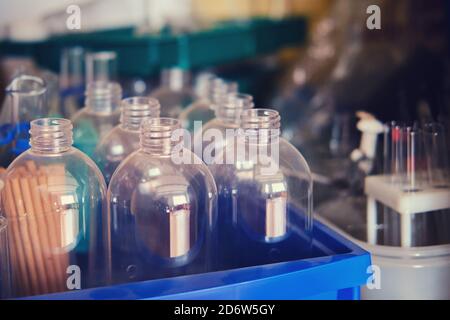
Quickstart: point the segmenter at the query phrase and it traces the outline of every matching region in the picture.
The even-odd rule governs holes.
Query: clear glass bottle
[[[240,119],[241,113],[245,110],[253,108],[254,104],[252,95],[237,93],[222,94],[216,95],[214,107],[215,118],[203,125],[202,130],[196,132],[194,136],[194,152],[207,163],[211,163],[211,157],[214,157],[215,153],[215,148],[220,148],[225,141],[228,129],[238,129],[240,126]],[[219,134],[221,137],[220,141],[216,140],[211,144],[212,135],[216,136]],[[198,150],[198,146],[202,146],[202,150]]]
[[[2,112],[2,123],[0,126],[0,147],[2,152],[0,156],[0,166],[6,166],[16,157],[29,148],[28,142],[29,140],[29,121],[46,116],[48,112],[48,99],[46,83],[42,78],[24,74],[20,74],[19,76],[15,77],[6,89],[6,101],[4,109]]]
[[[118,282],[136,281],[210,271],[215,268],[215,255],[218,254],[216,244],[217,192],[213,177],[205,164],[189,150],[183,147],[182,129],[179,121],[171,118],[153,118],[143,121],[141,128],[141,148],[130,156],[118,167],[111,180],[108,191],[108,200],[110,208],[112,249],[113,281]],[[181,159],[190,159],[189,163],[178,161]]]
[[[105,228],[107,224],[106,186],[101,173],[92,160],[72,146],[72,123],[67,119],[45,118],[32,121],[30,131],[30,149],[19,156],[8,168],[6,173],[5,188],[2,194],[2,213],[8,219],[10,226],[8,232],[11,261],[13,296],[28,296],[86,288],[106,284],[109,273],[109,238]]]
[[[189,83],[190,79],[190,75],[189,72],[180,68],[171,68],[173,69],[163,70],[161,78],[161,85],[152,92],[151,96],[159,101],[161,105],[161,116],[167,117],[178,118],[183,109],[190,105],[194,101],[196,100],[196,96]]]
[[[60,92],[62,104],[62,113],[64,117],[71,118],[77,111],[83,107],[84,101],[83,102],[85,87],[84,79],[85,75],[85,50],[81,47],[64,48],[61,55],[60,68],[60,84],[61,92]]]
[[[72,120],[74,128],[74,146],[81,150],[89,156],[93,157],[96,148],[101,139],[105,136],[119,123],[120,113],[120,104],[122,97],[122,92],[121,87],[118,83],[97,81],[89,83],[86,92],[85,107],[79,111],[73,116]]]
[[[201,122],[202,126],[215,117],[215,109],[217,104],[226,97],[227,94],[232,93],[237,93],[238,89],[238,86],[236,82],[227,82],[222,79],[210,75],[209,79],[206,74],[203,79],[199,79],[197,90],[197,96],[200,97],[184,110],[180,114],[179,118],[182,123],[183,127],[193,133],[195,133],[198,129],[195,125],[196,121]]]
[[[107,184],[108,184],[115,170],[122,161],[133,152],[139,149],[140,135],[140,126],[142,121],[146,119],[159,117],[160,109],[159,103],[156,99],[145,97],[133,97],[122,100],[122,107],[120,124],[110,131],[102,140],[97,148],[94,156],[94,160],[98,165],[104,176]]]
[[[241,112],[241,131],[234,138],[229,138],[220,151],[216,149],[216,161],[209,166],[217,184],[219,196],[219,223],[220,227],[219,242],[222,246],[223,258],[221,267],[242,267],[280,262],[311,257],[311,242],[313,217],[312,206],[312,197],[313,187],[311,174],[308,164],[298,150],[280,136],[280,117],[277,111],[267,109],[251,109]]]

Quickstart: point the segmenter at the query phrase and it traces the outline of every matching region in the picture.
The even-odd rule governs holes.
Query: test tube
[[[61,55],[60,68],[60,82],[61,88],[64,88],[80,86],[83,84],[84,78],[84,64],[85,50],[81,47],[76,47],[64,48]]]
[[[446,207],[443,203],[441,192],[435,190],[449,189],[449,169],[445,127],[440,124],[433,123],[420,126],[416,123],[409,125],[393,122],[385,125],[384,146],[384,167],[385,183],[397,192],[383,196],[387,203],[391,203],[399,209],[374,200],[369,194],[368,200],[367,221],[367,235],[369,243],[393,246],[411,247],[449,243],[450,239],[446,230],[450,225]],[[421,209],[417,211],[418,204]]]
[[[86,56],[86,83],[90,83],[96,81],[100,81],[109,82],[117,80],[118,67],[117,60],[117,54],[112,51],[100,51],[102,52],[88,53]]]

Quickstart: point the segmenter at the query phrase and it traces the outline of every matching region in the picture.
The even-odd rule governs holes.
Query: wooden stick
[[[53,206],[53,212],[57,213],[55,217],[56,222],[57,234],[59,240],[62,248],[67,246],[66,239],[67,234],[65,234],[65,225],[63,219],[67,217],[63,216],[68,213],[63,208],[61,201],[61,196],[58,194],[53,194],[51,191],[53,186],[58,186],[58,187],[66,185],[66,172],[64,164],[55,164],[53,165],[49,165],[45,168],[49,174],[47,177],[47,186],[49,187],[52,206]],[[60,263],[64,273],[64,281],[66,278],[66,270],[70,263],[69,258],[69,254],[65,253],[59,256],[60,260]]]
[[[5,198],[6,210],[5,212],[10,226],[8,234],[10,240],[9,242],[9,246],[11,250],[14,263],[11,267],[15,278],[20,280],[15,287],[15,291],[19,294],[27,295],[32,294],[31,282],[27,271],[24,244],[21,239],[20,235],[19,224],[12,191],[11,182],[7,181],[5,188]]]
[[[44,261],[45,267],[48,271],[48,276],[49,288],[51,292],[56,292],[59,290],[57,285],[58,281],[54,276],[58,274],[57,269],[58,260],[54,256],[53,249],[50,243],[49,234],[45,217],[46,213],[42,204],[41,198],[39,194],[38,173],[38,169],[34,161],[28,160],[26,163],[26,167],[31,174],[30,183],[35,211],[35,217],[37,221],[39,236],[43,249]],[[46,209],[51,212],[50,208]]]
[[[46,223],[48,227],[48,231],[49,239],[52,250],[52,254],[55,261],[55,276],[56,286],[60,292],[66,289],[65,280],[65,276],[66,268],[59,252],[54,251],[59,251],[60,247],[60,240],[57,234],[58,233],[56,225],[57,213],[53,211],[53,208],[49,191],[48,192],[47,177],[43,170],[39,170],[38,176],[38,180],[40,189],[40,193],[42,204],[46,211],[45,217]]]
[[[48,293],[49,289],[48,278],[46,269],[44,265],[44,258],[43,254],[42,241],[39,235],[38,226],[36,219],[36,212],[34,206],[33,200],[30,189],[29,179],[26,177],[21,177],[20,180],[20,184],[25,207],[27,215],[29,236],[30,238],[33,250],[34,256],[36,260],[36,265],[38,276],[39,286],[41,290],[40,294]]]
[[[49,231],[47,225],[44,208],[41,200],[40,193],[40,189],[37,176],[34,176],[29,179],[35,211],[39,234],[43,250],[44,261],[45,267],[48,271],[49,288],[52,293],[58,291],[57,282],[55,279],[55,275],[57,275],[57,268],[56,264],[58,264],[57,259],[54,257],[53,248],[50,241],[49,235]]]
[[[34,254],[33,250],[32,241],[29,236],[28,231],[29,227],[24,206],[24,202],[22,194],[18,177],[11,179],[12,186],[13,196],[15,200],[21,238],[23,242],[25,253],[27,270],[30,276],[32,290],[33,294],[39,294],[43,289],[39,284],[38,275],[36,270],[37,260]]]

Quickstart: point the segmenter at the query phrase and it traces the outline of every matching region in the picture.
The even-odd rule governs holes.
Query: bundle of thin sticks
[[[69,264],[69,255],[64,249],[64,228],[63,213],[60,196],[51,190],[53,184],[63,185],[65,178],[65,167],[61,165],[38,166],[32,161],[28,161],[25,166],[14,168],[8,173],[2,195],[4,206],[4,214],[9,222],[8,239],[12,272],[13,290],[17,296],[28,296],[62,291],[66,290],[66,271]]]

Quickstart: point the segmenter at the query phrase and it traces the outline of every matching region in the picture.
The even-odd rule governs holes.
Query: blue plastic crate
[[[31,297],[31,299],[213,299],[235,299],[246,300],[269,299],[311,299],[354,300],[359,299],[360,286],[365,284],[369,276],[367,270],[371,262],[369,253],[344,238],[320,222],[314,221],[314,258],[230,270],[141,282],[55,294]]]

